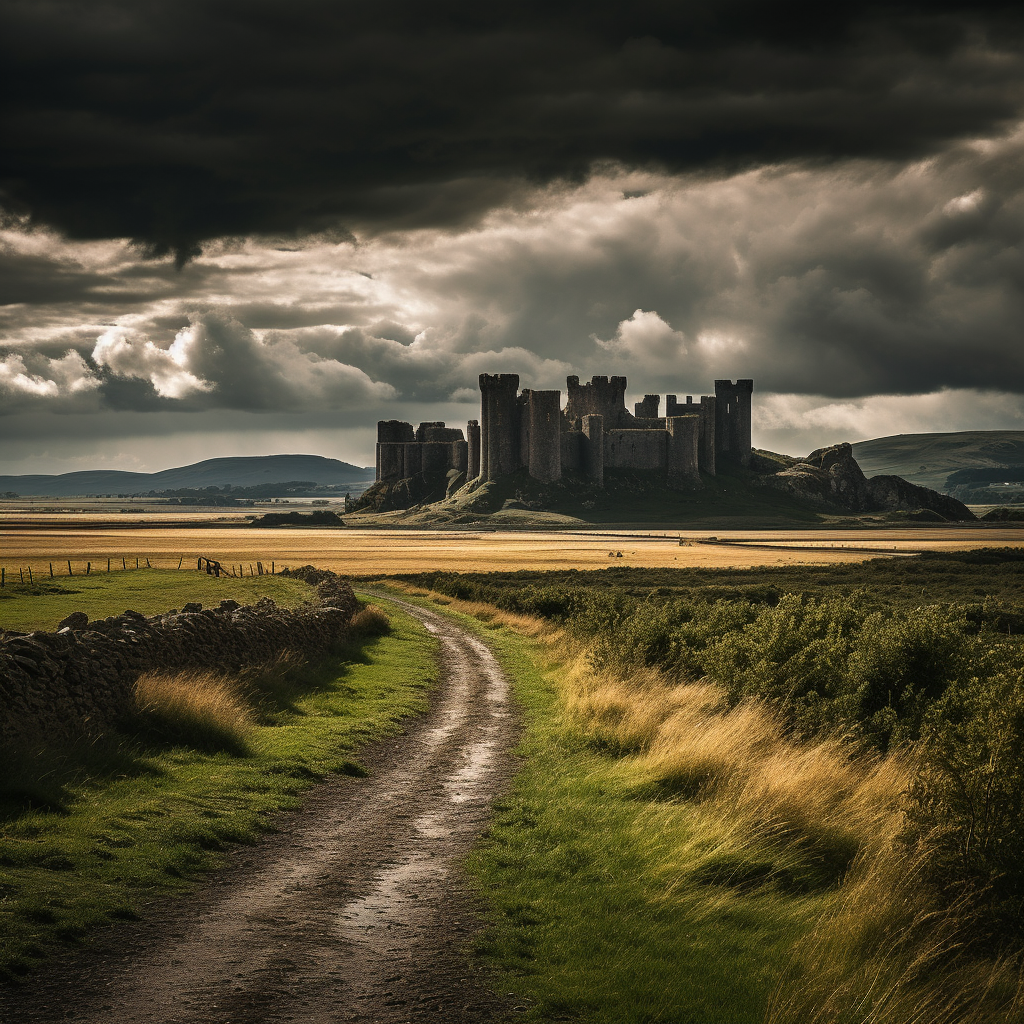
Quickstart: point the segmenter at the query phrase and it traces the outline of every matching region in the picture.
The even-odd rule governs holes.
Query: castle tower
[[[716,405],[715,420],[716,454],[733,459],[749,466],[751,454],[751,399],[754,381],[742,378],[734,383],[729,380],[715,380]]]
[[[624,402],[627,379],[621,376],[594,376],[589,384],[580,385],[578,376],[567,376],[567,406],[565,412],[567,419],[573,424],[577,424],[585,415],[601,415],[606,429],[626,427],[632,422],[633,418],[625,408]]]
[[[659,417],[660,395],[645,395],[643,401],[634,404],[634,414],[636,419],[656,419]]]
[[[701,396],[699,404],[693,402],[693,396],[686,396],[685,403],[680,403],[675,395],[666,395],[666,418],[681,416],[697,415],[701,418],[698,443],[699,471],[716,476],[716,398],[712,396]]]
[[[523,392],[526,399],[523,415],[527,429],[528,449],[523,455],[530,476],[539,481],[552,482],[561,479],[561,424],[560,391],[531,391]]]
[[[481,475],[487,481],[495,480],[516,470],[519,465],[519,422],[517,399],[519,380],[518,374],[481,374],[479,378],[481,397]]]
[[[411,423],[395,420],[378,421],[376,452],[376,480],[400,479],[408,475],[405,471],[405,443],[414,441],[414,432]]]

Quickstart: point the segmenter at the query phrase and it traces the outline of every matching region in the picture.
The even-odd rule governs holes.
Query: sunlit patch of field
[[[88,561],[94,571],[106,571],[108,557],[112,568],[133,567],[137,558],[157,568],[194,567],[199,555],[242,567],[246,576],[259,560],[269,569],[311,563],[345,574],[362,575],[444,570],[458,571],[592,569],[626,565],[641,567],[739,567],[860,561],[880,554],[1024,544],[1024,529],[898,529],[843,531],[725,531],[714,535],[689,531],[525,532],[503,531],[360,530],[134,527],[112,524],[105,526],[69,522],[36,529],[0,523],[0,563],[10,574],[31,566],[34,574],[49,575],[51,562],[55,575],[67,575],[69,558],[74,573],[84,572]]]

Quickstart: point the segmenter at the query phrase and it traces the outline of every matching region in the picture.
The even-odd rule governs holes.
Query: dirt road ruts
[[[169,903],[149,920],[113,931],[92,949],[14,989],[0,989],[0,1020],[7,1024],[54,1021],[184,1024],[252,1024],[281,1021],[326,1022],[482,1022],[503,1016],[501,1000],[487,991],[486,979],[468,965],[463,949],[479,923],[459,865],[487,821],[490,802],[510,774],[515,726],[506,679],[486,645],[441,615],[402,603],[441,640],[441,677],[427,714],[409,722],[403,735],[362,753],[369,777],[326,781],[263,845],[238,851],[231,866],[205,880],[196,894]]]

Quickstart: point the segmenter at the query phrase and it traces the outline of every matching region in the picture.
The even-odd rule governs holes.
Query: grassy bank
[[[357,746],[394,730],[398,718],[425,708],[425,691],[434,679],[436,642],[414,619],[392,610],[390,634],[375,636],[375,622],[345,650],[318,666],[279,665],[260,676],[239,680],[148,677],[140,691],[140,717],[131,731],[68,749],[7,750],[0,771],[0,974],[15,978],[28,972],[47,956],[83,939],[94,927],[140,914],[150,902],[187,886],[199,873],[218,864],[228,843],[252,843],[273,826],[275,812],[295,806],[301,792],[329,773],[358,773]],[[222,595],[241,597],[238,589]]]
[[[752,698],[734,705],[720,686],[680,682],[653,666],[625,670],[541,619],[441,597],[444,605],[536,637],[533,641],[500,628],[486,630],[515,681],[526,719],[522,767],[472,865],[492,910],[492,930],[481,950],[498,971],[499,984],[524,1000],[527,1019],[600,1021],[849,1022],[994,1024],[1018,1019],[1023,989],[1015,961],[994,955],[968,904],[933,883],[935,846],[907,833],[905,795],[915,779],[915,759],[902,750],[887,756],[837,736],[799,737],[770,705]]]
[[[72,611],[81,610],[94,619],[120,614],[128,608],[149,616],[191,602],[214,605],[225,599],[233,599],[242,604],[252,603],[262,597],[269,597],[284,607],[294,607],[311,598],[313,589],[298,580],[268,575],[244,578],[214,577],[203,572],[165,569],[141,569],[50,579],[38,579],[34,585],[9,582],[0,592],[0,629],[19,630],[51,630]]]

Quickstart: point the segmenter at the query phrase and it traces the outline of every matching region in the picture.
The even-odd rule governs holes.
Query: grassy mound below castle
[[[348,526],[488,526],[512,528],[553,528],[591,525],[626,526],[661,524],[694,528],[763,528],[940,524],[946,519],[928,510],[855,513],[832,509],[765,485],[766,476],[795,464],[796,459],[758,452],[758,471],[725,462],[714,476],[702,474],[700,488],[683,490],[666,487],[663,475],[652,471],[606,469],[603,488],[576,474],[554,483],[537,482],[524,469],[496,481],[469,483],[450,496],[386,512],[366,511],[346,516]]]

